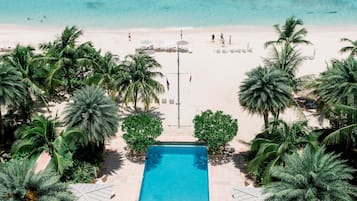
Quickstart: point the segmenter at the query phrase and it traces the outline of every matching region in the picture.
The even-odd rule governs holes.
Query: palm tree
[[[151,101],[154,100],[157,104],[159,101],[157,95],[164,92],[164,86],[154,79],[157,77],[162,77],[163,75],[161,72],[153,71],[156,68],[160,68],[161,66],[156,60],[144,52],[140,51],[135,54],[127,56],[125,61],[121,65],[122,77],[119,83],[118,91],[122,92],[124,103],[134,102],[134,107],[136,111],[137,107],[137,102],[141,99],[145,106],[146,111],[148,109]]]
[[[58,121],[49,119],[42,116],[37,116],[30,124],[23,127],[18,130],[16,134],[17,139],[13,145],[12,150],[13,154],[27,155],[28,158],[39,155],[44,151],[48,152],[51,157],[51,163],[54,167],[57,172],[61,174],[63,173],[64,169],[72,165],[72,157],[71,150],[76,149],[76,143],[81,136],[81,131],[72,129],[63,131],[60,133],[57,132],[59,126],[60,126]]]
[[[297,82],[296,73],[298,68],[302,63],[304,59],[301,55],[300,51],[297,50],[293,47],[289,45],[285,44],[286,45],[282,45],[280,52],[275,45],[274,47],[273,45],[272,52],[272,56],[269,58],[264,58],[265,67],[266,66],[268,66],[279,69],[287,73],[288,76],[291,82],[291,85],[293,89],[297,89]]]
[[[313,145],[315,148],[317,145],[317,140],[314,135],[310,135],[311,131],[307,124],[307,121],[300,121],[289,124],[284,121],[279,119],[274,121],[270,122],[268,128],[263,131],[263,133],[259,134],[252,142],[250,153],[254,155],[253,159],[249,161],[248,166],[248,171],[256,176],[259,181],[261,178],[263,183],[270,183],[270,172],[273,166],[282,165],[282,159],[285,155],[293,152],[307,144]]]
[[[83,32],[73,25],[72,27],[66,27],[61,36],[54,41],[46,44],[41,44],[40,47],[41,49],[45,50],[45,57],[42,59],[52,62],[53,66],[51,71],[47,79],[47,84],[50,89],[52,86],[52,81],[59,78],[59,77],[63,76],[65,80],[65,85],[67,93],[71,94],[73,85],[72,81],[79,80],[82,76],[78,75],[78,72],[83,73],[83,71],[87,71],[86,67],[91,66],[91,59],[88,55],[94,51],[92,44],[88,42],[77,45],[77,39],[81,36]]]
[[[302,28],[296,31],[297,27],[297,26],[301,26],[304,24],[303,23],[302,19],[298,18],[297,19],[294,16],[287,18],[284,25],[280,27],[280,25],[278,24],[274,25],[275,31],[279,34],[279,38],[277,40],[273,41],[269,41],[264,44],[265,48],[273,44],[284,44],[284,43],[288,45],[307,44],[307,45],[312,44],[311,42],[304,39],[304,38],[307,34],[307,30],[304,28]]]
[[[23,80],[27,93],[26,97],[22,103],[20,104],[19,109],[21,111],[21,115],[24,119],[24,122],[28,122],[30,120],[32,111],[32,106],[34,101],[32,96],[35,96],[43,102],[46,102],[44,94],[43,86],[37,76],[40,68],[40,64],[37,59],[38,56],[34,54],[34,48],[30,46],[23,46],[17,45],[15,49],[10,53],[3,56],[3,62],[8,65],[13,67],[22,74]]]
[[[271,171],[274,181],[263,188],[268,195],[267,201],[278,201],[282,200],[287,201],[323,201],[334,201],[338,200],[351,201],[355,200],[357,193],[357,189],[348,182],[353,179],[352,173],[355,171],[344,163],[346,162],[339,159],[339,155],[331,153],[325,153],[325,148],[320,148],[316,151],[308,146],[304,149],[302,154],[295,153],[291,155],[287,155],[284,159],[286,166],[284,167],[276,166]]]
[[[337,104],[329,107],[330,111],[329,116],[331,126],[334,131],[330,133],[323,139],[322,143],[329,145],[343,144],[346,153],[350,152],[357,144],[357,108],[353,106],[341,105]]]
[[[286,73],[274,68],[260,67],[260,66],[247,73],[248,78],[243,81],[240,87],[239,96],[239,102],[242,107],[250,113],[255,114],[263,115],[264,119],[265,127],[266,129],[268,126],[268,117],[270,112],[277,120],[279,113],[289,106],[292,102],[292,90],[289,84],[289,79]]]
[[[109,96],[113,98],[115,97],[116,93],[116,87],[120,78],[121,73],[120,68],[118,64],[118,58],[114,55],[109,52],[107,52],[104,56],[100,56],[99,52],[97,58],[95,62],[95,66],[93,70],[89,76],[86,82],[90,85],[94,85],[102,87],[107,90]]]
[[[115,136],[118,128],[118,123],[119,119],[118,114],[118,109],[114,102],[104,94],[106,93],[100,88],[92,86],[88,86],[75,92],[74,96],[70,99],[73,100],[66,106],[65,111],[64,121],[68,128],[77,128],[83,131],[84,135],[82,141],[83,145],[104,145],[105,140]]]
[[[342,42],[348,42],[351,44],[348,46],[346,46],[340,49],[340,53],[348,53],[349,51],[350,55],[351,56],[356,56],[357,54],[357,40],[353,41],[350,39],[346,38],[342,38],[341,41]]]
[[[17,105],[23,101],[26,95],[25,96],[26,93],[24,85],[22,81],[22,77],[20,72],[19,72],[14,68],[4,64],[0,64],[0,139],[3,143],[4,141],[4,127],[2,119],[1,107],[6,106],[12,106]]]
[[[60,177],[59,176],[47,171],[41,172],[35,174],[32,167],[28,161],[19,161],[15,160],[8,163],[1,168],[0,175],[0,200],[17,201],[39,201],[50,200],[71,201],[75,200],[74,196],[69,192],[68,187],[65,183],[60,182]]]
[[[337,60],[332,61],[332,66],[328,66],[328,69],[320,75],[321,82],[318,87],[318,92],[324,102],[331,104],[343,104],[347,105],[356,106],[357,104],[357,63],[356,59],[351,57],[347,59],[339,61]]]

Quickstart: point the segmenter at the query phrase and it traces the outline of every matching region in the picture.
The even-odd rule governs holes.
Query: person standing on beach
[[[215,39],[215,35],[213,33],[211,36],[212,41],[213,43]]]
[[[225,42],[224,38],[223,33],[221,33],[220,38],[222,45],[223,48],[225,44]]]
[[[129,31],[128,36],[129,43],[131,40],[131,33]]]
[[[182,41],[183,36],[182,29],[180,29],[180,38]]]
[[[231,35],[229,35],[229,45],[231,45]]]

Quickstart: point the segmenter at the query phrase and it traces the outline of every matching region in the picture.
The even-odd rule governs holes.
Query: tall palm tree
[[[280,27],[280,25],[278,24],[274,25],[274,27],[276,31],[279,35],[278,39],[273,41],[268,41],[264,44],[265,48],[273,44],[280,44],[284,43],[290,45],[305,44],[310,45],[308,44],[313,44],[311,42],[304,39],[304,38],[307,34],[307,30],[304,28],[302,28],[298,30],[296,30],[298,26],[302,26],[304,24],[303,23],[302,19],[292,16],[288,18],[287,18],[284,25]]]
[[[3,62],[8,65],[13,67],[21,73],[27,94],[25,99],[19,106],[19,110],[24,120],[24,122],[28,122],[30,120],[32,112],[32,107],[34,100],[33,96],[38,97],[36,98],[43,102],[46,102],[44,94],[43,85],[37,76],[40,68],[40,64],[37,59],[39,57],[32,51],[36,50],[30,46],[24,47],[26,46],[17,45],[13,51],[8,54],[3,56]]]
[[[44,151],[48,152],[51,157],[51,163],[54,167],[57,172],[61,174],[63,173],[64,169],[72,165],[72,157],[71,150],[76,149],[76,143],[81,136],[81,131],[72,129],[63,131],[60,133],[57,132],[59,126],[60,126],[58,121],[49,119],[42,116],[38,116],[29,124],[19,129],[16,134],[16,140],[12,148],[12,152],[14,155],[19,154],[27,155],[29,158],[33,156],[38,156]]]
[[[279,119],[274,121],[270,122],[268,128],[263,131],[263,133],[259,134],[252,142],[250,153],[254,155],[253,159],[249,161],[248,166],[248,171],[256,176],[258,180],[262,180],[263,183],[270,183],[270,172],[273,166],[282,165],[282,158],[287,154],[289,154],[306,145],[307,144],[314,145],[312,146],[317,147],[317,140],[314,135],[310,135],[311,131],[307,124],[307,121],[300,121],[289,124],[284,121]]]
[[[268,118],[270,113],[277,119],[281,111],[290,106],[292,102],[292,90],[289,84],[289,79],[285,72],[274,68],[260,67],[260,66],[247,73],[248,78],[245,79],[240,86],[239,97],[239,102],[242,107],[250,113],[255,114],[263,115],[264,119],[265,127],[266,129],[268,126]]]
[[[280,52],[276,46],[273,46],[272,51],[272,56],[268,58],[264,58],[265,67],[266,66],[271,66],[271,67],[279,69],[287,73],[288,76],[291,82],[291,86],[295,89],[297,88],[297,82],[296,73],[298,68],[302,63],[305,59],[301,56],[301,52],[290,45],[285,44],[283,45],[282,46]]]
[[[114,55],[109,52],[108,52],[103,56],[102,57],[99,53],[95,62],[95,66],[93,70],[89,76],[86,82],[90,85],[94,85],[102,87],[107,90],[109,96],[113,98],[115,97],[116,93],[116,87],[121,77],[120,78],[121,73],[120,68],[118,64],[119,59]]]
[[[76,91],[74,95],[71,99],[71,102],[67,104],[64,113],[65,114],[64,119],[65,124],[70,128],[77,128],[83,131],[84,135],[81,142],[85,145],[95,145],[97,146],[104,145],[105,140],[115,136],[118,128],[118,124],[119,118],[118,113],[118,109],[114,102],[104,94],[106,93],[100,88],[92,86],[88,86]]]
[[[159,82],[154,79],[157,77],[161,77],[164,75],[162,73],[154,70],[161,67],[161,66],[155,59],[144,52],[140,51],[133,55],[128,55],[125,60],[121,65],[122,77],[119,83],[118,89],[122,94],[124,103],[134,102],[134,107],[136,111],[137,107],[137,103],[140,99],[144,104],[146,109],[148,109],[151,101],[154,100],[157,104],[159,101],[157,95],[164,92],[164,86]]]
[[[8,163],[1,168],[0,169],[0,200],[17,201],[43,201],[47,200],[60,201],[72,201],[76,198],[69,192],[67,184],[60,182],[60,177],[57,175],[47,171],[41,172],[35,174],[32,168],[33,168],[28,161],[16,161],[16,160]]]
[[[346,38],[342,38],[341,41],[342,42],[348,42],[351,44],[348,46],[346,46],[340,49],[340,53],[351,53],[348,55],[353,56],[357,56],[357,40],[353,41],[350,39]]]
[[[263,188],[268,195],[267,201],[278,201],[282,200],[287,201],[323,201],[334,201],[338,200],[351,201],[355,200],[357,193],[357,189],[349,183],[353,178],[352,174],[354,170],[344,163],[346,162],[339,159],[339,155],[331,153],[325,153],[325,148],[319,148],[316,152],[308,146],[304,149],[302,154],[295,153],[284,157],[285,167],[276,166],[271,170],[274,181]]]
[[[91,58],[87,55],[93,52],[93,47],[90,42],[86,42],[79,45],[76,44],[78,39],[82,34],[83,32],[73,25],[72,27],[66,27],[61,36],[54,41],[46,44],[41,44],[40,47],[41,49],[45,50],[45,57],[42,59],[52,62],[53,66],[51,71],[47,79],[47,86],[51,88],[53,79],[57,79],[63,75],[65,82],[65,86],[67,93],[72,93],[73,81],[77,80],[82,76],[78,76],[77,72],[83,72],[86,67],[91,66]]]
[[[1,107],[17,105],[23,101],[26,95],[26,92],[25,87],[22,81],[22,77],[20,72],[19,72],[14,68],[2,63],[0,63],[0,139],[3,143],[4,141],[4,127],[2,119]]]

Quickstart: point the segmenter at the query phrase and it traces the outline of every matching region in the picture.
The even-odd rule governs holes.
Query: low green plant
[[[97,165],[87,162],[78,160],[74,160],[73,162],[73,166],[65,170],[61,178],[61,180],[65,182],[76,183],[89,183],[93,181],[96,177],[96,173],[97,173],[99,169]]]
[[[140,113],[136,114],[133,114],[127,117],[123,122],[122,127],[122,131],[124,132],[123,137],[131,151],[137,154],[145,153],[148,147],[156,142],[156,138],[161,134],[163,130],[162,126],[162,122],[160,118],[149,113]]]
[[[207,110],[196,116],[193,121],[194,125],[194,136],[201,142],[206,142],[209,149],[209,154],[221,154],[220,148],[233,139],[236,135],[238,130],[238,126],[237,119],[233,119],[230,115],[225,114],[221,111],[212,112],[211,110]]]

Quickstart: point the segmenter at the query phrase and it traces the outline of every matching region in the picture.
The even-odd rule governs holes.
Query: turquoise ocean
[[[36,25],[43,26],[52,26],[77,25],[81,27],[110,28],[151,28],[174,27],[198,27],[244,25],[271,25],[283,22],[286,17],[294,15],[303,19],[306,25],[348,25],[357,24],[357,0],[0,0],[0,24]]]

